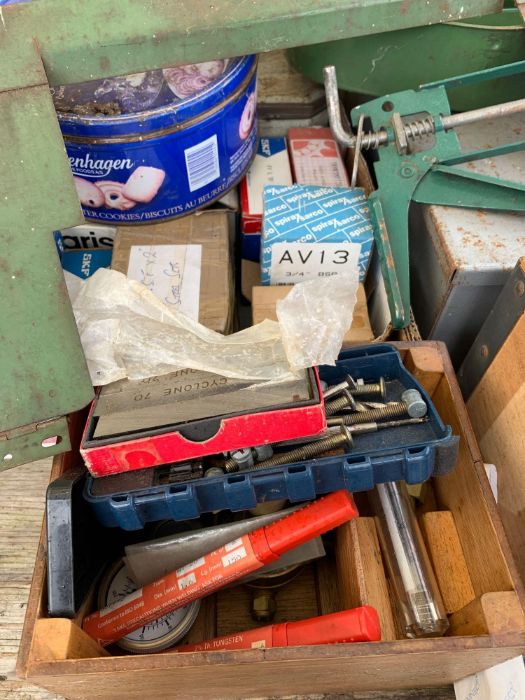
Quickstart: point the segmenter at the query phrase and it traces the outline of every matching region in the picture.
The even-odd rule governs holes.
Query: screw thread
[[[343,395],[338,398],[326,403],[325,406],[325,412],[327,416],[333,415],[339,411],[349,406],[351,402],[347,396]]]
[[[230,473],[235,472],[239,470],[239,465],[237,461],[231,458],[228,458],[224,463],[224,472],[226,473]]]
[[[382,386],[378,383],[372,383],[366,384],[358,385],[354,388],[349,389],[350,393],[355,396],[382,394]]]
[[[387,418],[401,417],[407,415],[407,404],[400,402],[387,405],[383,408],[369,410],[350,414],[340,417],[342,421],[343,425],[354,425],[371,422]]]
[[[249,470],[281,465],[303,459],[309,459],[332,449],[338,448],[348,444],[348,439],[346,435],[338,434],[303,446],[283,454],[276,455],[270,459],[257,463]]]

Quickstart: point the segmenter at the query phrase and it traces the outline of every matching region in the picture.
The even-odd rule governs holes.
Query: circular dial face
[[[185,617],[188,611],[188,605],[164,616],[148,624],[144,625],[124,637],[123,641],[130,642],[135,644],[157,642],[161,643],[167,636],[171,636]],[[106,605],[110,605],[119,601],[126,596],[136,591],[138,587],[129,574],[125,565],[123,564],[109,584],[106,596]]]

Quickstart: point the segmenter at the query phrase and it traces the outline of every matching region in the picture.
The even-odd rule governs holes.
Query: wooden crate
[[[239,698],[441,686],[523,653],[525,649],[524,593],[501,524],[468,418],[445,347],[438,343],[398,343],[404,362],[429,391],[444,421],[451,424],[461,439],[457,466],[449,475],[431,481],[420,516],[450,615],[452,634],[440,639],[403,640],[377,545],[374,522],[366,508],[366,496],[356,496],[364,518],[339,529],[332,538],[333,558],[306,569],[284,596],[280,612],[294,619],[363,603],[375,604],[381,614],[385,640],[378,643],[212,652],[175,655],[110,656],[81,631],[77,621],[45,618],[45,539],[40,543],[19,656],[18,675],[68,698]],[[239,587],[208,600],[192,640],[253,625],[244,613],[246,590]],[[54,476],[80,458],[71,453],[55,459]],[[449,565],[454,551],[454,566]]]

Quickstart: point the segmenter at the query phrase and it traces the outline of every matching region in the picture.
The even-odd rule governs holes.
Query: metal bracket
[[[352,110],[351,115],[353,125],[365,116],[371,124],[373,130],[361,136],[362,147],[378,150],[374,166],[378,188],[370,197],[370,211],[390,309],[392,325],[399,330],[410,322],[410,291],[408,233],[408,214],[411,201],[461,207],[515,211],[525,211],[525,185],[478,174],[469,170],[452,167],[457,164],[525,149],[525,142],[521,141],[494,148],[463,154],[454,129],[459,126],[512,114],[525,112],[525,99],[452,115],[446,89],[451,86],[481,81],[498,76],[525,73],[525,60],[510,65],[457,77],[424,87],[416,91],[407,90],[373,100]],[[331,128],[337,139],[347,146],[354,147],[356,138],[342,127],[337,98],[337,84],[334,67],[325,67],[325,86]]]
[[[20,427],[0,434],[0,472],[27,462],[58,454],[71,449],[67,418],[62,417],[51,420]]]
[[[464,360],[458,373],[458,379],[465,401],[466,401],[474,390],[496,356],[511,331],[525,311],[525,256],[518,261],[518,262],[508,279]]]

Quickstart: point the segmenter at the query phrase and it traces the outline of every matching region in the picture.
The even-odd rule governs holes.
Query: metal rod
[[[525,111],[525,99],[521,99],[509,102],[451,115],[441,117],[442,126],[445,131],[458,127],[485,120],[507,116]]]
[[[324,82],[330,128],[336,140],[340,143],[351,148],[355,148],[356,139],[352,134],[347,132],[343,126],[341,119],[339,100],[338,86],[335,67],[333,65],[324,67]]]
[[[433,133],[437,130],[447,131],[462,126],[485,120],[507,116],[518,113],[525,112],[525,98],[509,102],[451,115],[441,116],[441,126],[437,127],[433,117],[429,117],[425,120],[416,121],[404,124],[403,127],[406,137],[412,139]],[[334,66],[325,66],[324,71],[324,80],[330,126],[335,137],[339,142],[351,148],[355,148],[357,140],[354,135],[346,131],[342,124],[340,111],[338,89],[336,73]],[[375,149],[379,146],[387,144],[393,140],[383,128],[379,130],[362,134],[362,139],[360,145],[362,149]]]

